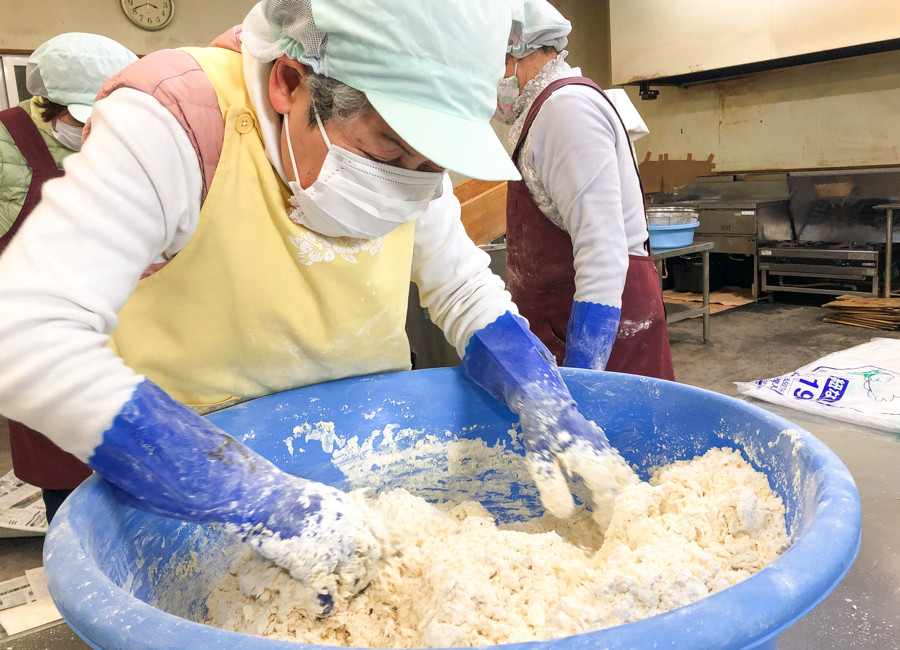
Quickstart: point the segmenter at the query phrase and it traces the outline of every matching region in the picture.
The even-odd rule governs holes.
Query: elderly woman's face
[[[387,123],[373,107],[361,116],[348,124],[343,124],[333,121],[325,125],[325,130],[332,143],[361,156],[397,167],[412,170],[442,172],[443,170],[410,147]]]
[[[512,75],[516,74],[516,63],[517,59],[511,54],[507,53],[505,60],[505,78],[511,77]]]
[[[307,119],[310,99],[303,77],[305,70],[300,64],[285,57],[276,61],[270,85],[270,97],[276,110],[280,113],[289,115],[288,128],[282,130],[281,158],[289,180],[297,180],[304,189],[315,181],[324,162],[328,149],[317,125],[309,126]],[[410,170],[441,172],[445,171],[410,147],[387,123],[372,107],[361,116],[347,124],[331,120],[323,125],[331,144],[363,157],[397,167]],[[299,178],[294,179],[286,141],[290,136]]]

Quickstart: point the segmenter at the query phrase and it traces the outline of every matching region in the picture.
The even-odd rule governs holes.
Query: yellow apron
[[[221,159],[200,213],[197,231],[185,247],[162,269],[141,281],[119,314],[119,326],[112,336],[112,346],[129,366],[148,377],[177,399],[203,413],[251,398],[301,386],[346,377],[410,368],[410,355],[405,325],[413,248],[414,223],[406,224],[385,237],[372,240],[324,237],[288,219],[290,192],[267,159],[255,116],[243,80],[241,55],[218,48],[188,48],[215,86],[226,123]]]

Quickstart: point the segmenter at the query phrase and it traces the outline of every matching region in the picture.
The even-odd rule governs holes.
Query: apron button
[[[245,134],[250,132],[254,127],[254,121],[252,115],[248,113],[239,114],[235,124],[235,129],[238,133]]]

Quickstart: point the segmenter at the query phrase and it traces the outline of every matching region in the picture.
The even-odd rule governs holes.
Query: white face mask
[[[70,125],[57,118],[51,126],[52,135],[65,147],[73,151],[80,151],[81,147],[83,127],[79,127]]]
[[[418,218],[426,211],[431,201],[439,197],[442,191],[443,173],[407,170],[365,158],[331,144],[317,113],[318,127],[329,150],[317,178],[307,189],[303,189],[297,180],[288,183],[293,195],[291,202],[296,208],[290,215],[291,220],[325,236],[372,239],[386,235],[402,225]],[[287,144],[295,179],[299,176],[292,147],[287,113],[284,115],[285,127],[288,131]]]

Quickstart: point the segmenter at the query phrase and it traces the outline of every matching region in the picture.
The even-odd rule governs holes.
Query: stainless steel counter
[[[819,438],[842,460],[855,479],[862,503],[862,543],[858,557],[845,578],[819,606],[779,637],[778,650],[894,650],[900,648],[900,436],[753,400],[747,400],[788,420]],[[46,648],[65,650],[80,650],[87,647],[63,623],[0,641],[1,650],[35,650]]]

